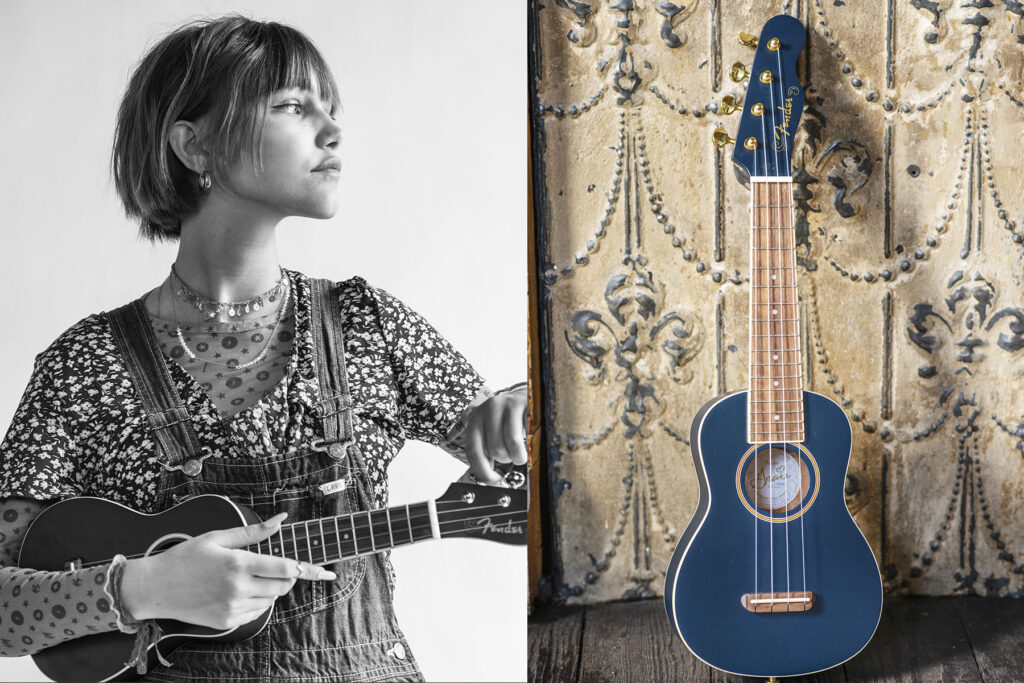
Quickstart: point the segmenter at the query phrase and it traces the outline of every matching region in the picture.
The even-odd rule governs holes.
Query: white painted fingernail
[[[326,570],[322,570],[318,575],[318,579],[323,580],[334,580],[338,577],[334,572]]]

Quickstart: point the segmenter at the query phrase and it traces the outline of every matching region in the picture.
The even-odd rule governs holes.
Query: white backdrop
[[[357,274],[386,289],[428,318],[477,368],[494,388],[525,379],[526,295],[526,10],[520,0],[458,0],[359,2],[352,0],[272,2],[5,0],[0,6],[0,269],[0,354],[6,370],[0,384],[0,427],[5,431],[31,371],[33,357],[67,327],[90,313],[113,308],[157,285],[165,276],[175,252],[173,246],[154,247],[136,238],[136,229],[123,216],[107,171],[116,107],[132,67],[156,39],[190,18],[231,11],[290,24],[308,33],[334,69],[343,98],[342,209],[332,220],[286,219],[278,231],[282,263],[311,275],[342,279]],[[399,577],[395,609],[428,680],[526,680],[526,549],[468,540],[449,540],[398,550],[392,556]],[[440,450],[411,441],[390,469],[393,505],[438,496],[464,468]],[[29,658],[0,660],[0,680],[44,680]]]

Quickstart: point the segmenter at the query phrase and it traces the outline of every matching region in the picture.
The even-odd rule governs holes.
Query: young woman
[[[273,536],[286,516],[292,521],[387,506],[387,466],[407,437],[436,443],[465,458],[478,481],[500,484],[493,461],[523,463],[524,392],[517,387],[494,395],[464,358],[422,318],[386,292],[356,278],[334,284],[280,266],[276,247],[276,227],[285,216],[328,218],[338,212],[338,90],[325,60],[303,34],[286,26],[230,16],[185,24],[150,49],[132,75],[118,114],[112,162],[117,193],[146,238],[178,241],[178,254],[165,280],[123,308],[81,319],[37,356],[33,375],[0,448],[0,628],[0,654],[23,655],[78,637],[116,629],[138,633],[137,657],[158,634],[153,619],[168,618],[222,629],[246,623],[276,604],[271,624],[252,640],[227,644],[191,643],[146,675],[153,680],[220,678],[292,680],[421,680],[418,668],[393,614],[391,565],[382,554],[326,567],[248,552],[244,547]],[[202,492],[227,495],[253,508],[264,523],[203,534],[156,555],[61,573],[16,566],[22,535],[34,516],[57,500],[84,495],[104,497],[144,512],[155,512]]]

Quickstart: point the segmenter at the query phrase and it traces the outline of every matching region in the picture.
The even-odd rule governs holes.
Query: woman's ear
[[[192,122],[183,120],[179,120],[174,123],[169,133],[169,144],[177,157],[185,167],[198,174],[204,171],[210,170],[205,150],[201,144],[200,131],[199,126]]]

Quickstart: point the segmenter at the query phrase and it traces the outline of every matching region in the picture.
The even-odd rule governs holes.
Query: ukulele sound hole
[[[759,450],[747,462],[743,472],[744,489],[748,499],[761,511],[770,514],[782,514],[797,508],[807,493],[811,478],[805,460],[783,448],[782,447]]]

